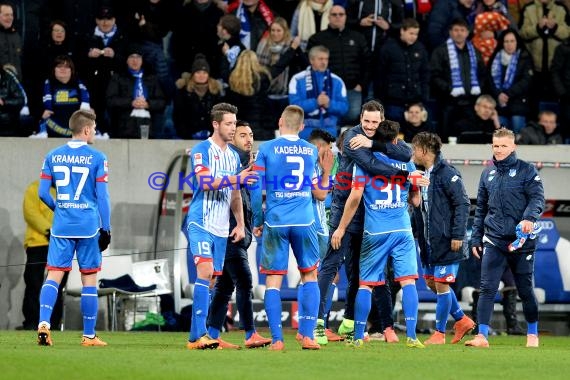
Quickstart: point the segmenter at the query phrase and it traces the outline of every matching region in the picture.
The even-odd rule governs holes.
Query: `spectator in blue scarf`
[[[126,70],[121,73],[113,75],[107,89],[107,108],[111,115],[112,128],[118,135],[110,137],[131,138],[141,138],[139,125],[150,123],[151,138],[153,134],[152,125],[156,123],[157,118],[162,116],[166,103],[164,95],[157,79],[154,75],[149,73],[143,65],[143,58],[139,49],[135,46],[128,51]]]
[[[517,135],[526,124],[526,117],[528,109],[528,92],[531,84],[533,73],[533,66],[532,59],[525,46],[521,38],[515,30],[508,29],[499,36],[497,47],[489,62],[489,67],[491,79],[490,84],[491,93],[497,101],[497,109],[501,124],[512,130],[513,130]]]

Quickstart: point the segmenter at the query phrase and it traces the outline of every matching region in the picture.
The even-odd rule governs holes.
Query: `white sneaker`
[[[44,132],[35,133],[29,136],[29,138],[33,138],[38,139],[48,138],[48,133],[44,131]]]

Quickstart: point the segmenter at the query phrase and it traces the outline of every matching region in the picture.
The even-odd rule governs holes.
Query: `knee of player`
[[[431,278],[429,279],[425,279],[426,284],[429,289],[436,293],[437,293],[437,290],[435,285],[435,281]]]

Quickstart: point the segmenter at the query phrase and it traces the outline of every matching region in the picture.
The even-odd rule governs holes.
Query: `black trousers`
[[[247,257],[248,256],[242,255],[225,259],[223,271],[222,275],[216,278],[212,299],[208,316],[208,325],[221,330],[223,324],[227,313],[228,303],[235,288],[236,290],[236,302],[240,318],[240,326],[246,331],[254,330],[253,311],[253,306],[252,301],[253,297],[252,286],[252,277]],[[244,251],[245,255],[248,252]]]
[[[48,245],[36,247],[27,247],[26,252],[27,256],[24,273],[25,290],[22,310],[24,317],[23,328],[27,330],[36,330],[39,322],[39,297],[42,286],[45,279],[45,269],[47,261],[48,249]],[[60,325],[62,317],[63,303],[63,299],[61,290],[65,287],[69,273],[67,271],[59,288],[58,296],[51,318],[50,325],[54,327]]]

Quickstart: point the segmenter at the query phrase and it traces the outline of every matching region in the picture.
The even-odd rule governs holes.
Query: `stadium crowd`
[[[523,144],[558,144],[570,139],[570,100],[569,51],[570,23],[565,5],[553,0],[311,0],[289,1],[263,0],[87,0],[81,1],[51,0],[0,1],[0,136],[69,137],[67,119],[76,109],[94,109],[100,138],[140,138],[140,125],[150,125],[150,138],[203,139],[212,133],[207,114],[213,105],[225,99],[240,109],[239,119],[248,121],[258,140],[272,139],[281,112],[287,104],[300,105],[307,114],[307,127],[326,129],[336,137],[341,127],[358,123],[361,104],[372,97],[383,102],[388,119],[400,122],[407,143],[419,131],[436,131],[445,143],[450,135],[465,143],[490,143],[492,132],[502,125],[514,131]],[[544,111],[558,118],[557,126],[542,125]],[[420,109],[421,118],[413,117]]]

